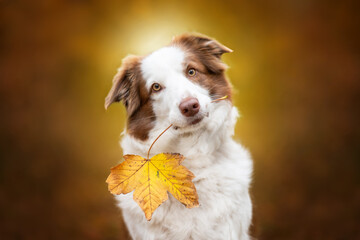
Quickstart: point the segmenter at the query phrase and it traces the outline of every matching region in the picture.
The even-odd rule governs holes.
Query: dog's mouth
[[[187,118],[186,124],[182,125],[178,125],[174,124],[174,128],[175,130],[180,129],[191,128],[191,129],[195,127],[201,123],[204,118],[209,116],[209,115],[207,112],[206,114],[200,115],[194,118],[188,119]]]
[[[203,118],[204,117],[196,119],[190,123],[190,125],[194,125],[200,122]]]

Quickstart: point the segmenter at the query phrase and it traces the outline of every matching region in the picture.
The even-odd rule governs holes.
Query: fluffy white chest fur
[[[231,98],[231,88],[224,75],[225,65],[220,61],[221,54],[232,51],[217,42],[206,37],[190,35],[182,35],[173,39],[172,44],[145,57],[127,57],[115,78],[113,86],[106,100],[106,108],[114,101],[123,101],[128,111],[128,124],[121,143],[124,154],[135,154],[146,157],[149,146],[159,133],[172,123],[174,126],[157,141],[151,151],[152,155],[162,152],[180,153],[186,157],[183,163],[195,176],[194,182],[199,198],[199,207],[188,209],[170,195],[169,200],[163,203],[154,213],[151,221],[147,221],[141,209],[133,199],[132,194],[116,196],[123,213],[125,222],[133,239],[207,239],[249,239],[248,230],[251,223],[252,207],[249,192],[252,170],[252,162],[247,151],[232,139],[235,122],[238,116],[236,108],[232,106],[231,100],[227,100],[211,103],[214,99],[227,95]]]

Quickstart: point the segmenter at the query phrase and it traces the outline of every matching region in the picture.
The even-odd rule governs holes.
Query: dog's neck
[[[177,129],[171,128],[159,138],[151,150],[150,157],[162,152],[171,153],[179,153],[185,156],[186,160],[183,164],[192,169],[200,168],[219,161],[218,156],[225,153],[227,148],[226,147],[231,139],[238,114],[236,108],[229,104],[224,103],[222,107],[215,111],[211,119],[206,125],[192,133],[178,133]],[[124,137],[121,143],[124,154],[132,154],[139,155],[146,158],[148,153],[149,147],[154,140],[167,126],[155,126],[154,130],[147,141],[140,141],[125,133]]]

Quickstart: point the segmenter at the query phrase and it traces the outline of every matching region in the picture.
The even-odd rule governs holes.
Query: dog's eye
[[[188,70],[188,75],[191,76],[195,76],[196,72],[196,70],[192,68]]]
[[[156,92],[160,91],[162,88],[160,84],[156,83],[155,82],[152,86],[152,90]]]

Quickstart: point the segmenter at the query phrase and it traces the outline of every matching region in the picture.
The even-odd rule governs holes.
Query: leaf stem
[[[227,99],[229,97],[226,95],[224,96],[211,101],[211,103],[223,100]]]
[[[158,137],[154,140],[150,147],[148,151],[147,158],[149,161],[149,157],[150,151],[154,144],[167,130],[173,126],[173,124],[170,124],[164,131],[160,133]]]
[[[155,143],[167,130],[173,126],[173,124],[170,124],[164,131],[160,133],[158,137],[154,140],[149,149],[147,155],[147,159],[149,160],[150,151]],[[226,95],[222,97],[211,101],[211,103],[227,99],[229,97]]]

